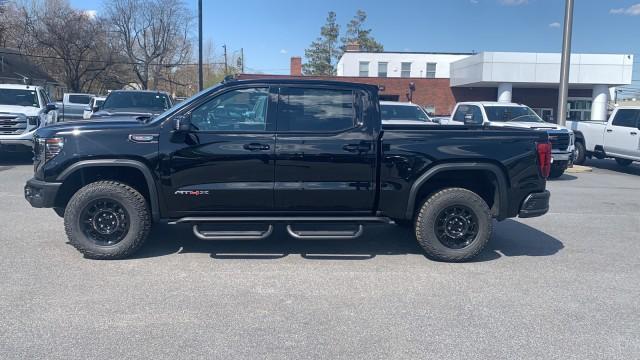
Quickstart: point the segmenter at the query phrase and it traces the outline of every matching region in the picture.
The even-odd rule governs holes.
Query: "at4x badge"
[[[207,190],[178,190],[173,194],[178,195],[185,195],[194,196],[209,195],[209,191]]]

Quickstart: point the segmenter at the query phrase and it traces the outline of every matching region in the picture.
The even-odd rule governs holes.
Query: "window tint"
[[[470,105],[460,105],[456,111],[452,120],[457,121],[464,122],[466,114],[472,114],[472,120],[479,123],[482,122],[483,117],[480,109],[478,106]]]
[[[26,106],[39,107],[38,97],[36,91],[32,90],[12,89],[0,89],[0,105],[9,105]]]
[[[410,120],[423,121],[428,122],[430,120],[426,113],[419,106],[415,105],[391,105],[385,104],[381,106],[381,116],[382,120]]]
[[[280,102],[278,108],[278,131],[287,131],[331,132],[349,129],[354,126],[354,98],[352,90],[337,90],[298,88],[285,88],[281,90]]]
[[[532,110],[525,106],[484,106],[485,112],[489,121],[504,122],[514,121],[517,122],[545,122]]]
[[[437,63],[427,63],[426,72],[426,78],[435,78],[436,76],[436,71]]]
[[[214,98],[192,111],[191,116],[191,122],[199,131],[265,131],[268,99],[269,93],[268,88],[249,88],[233,90],[222,94]]]
[[[364,62],[364,61],[359,63],[359,76],[362,77],[368,77],[369,75],[369,62]]]
[[[619,109],[616,114],[611,125],[615,126],[628,127],[633,128],[637,128],[640,115],[640,110],[630,109]]]
[[[378,77],[387,77],[388,73],[388,63],[386,62],[379,62],[378,65]]]
[[[42,90],[37,91],[39,92],[41,98],[45,105],[46,104],[51,103],[51,101],[48,95]]]
[[[127,109],[156,110],[165,110],[171,108],[171,103],[169,98],[166,94],[160,93],[141,91],[113,91],[106,99],[104,105],[104,109]]]
[[[89,104],[92,97],[89,95],[69,95],[68,99],[69,103],[81,104],[85,104],[87,105]]]

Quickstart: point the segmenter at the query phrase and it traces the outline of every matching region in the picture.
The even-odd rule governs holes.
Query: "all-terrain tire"
[[[486,202],[474,192],[461,188],[447,188],[432,195],[423,203],[416,218],[415,227],[416,238],[428,257],[434,260],[449,262],[460,262],[472,259],[482,251],[491,237],[493,224],[490,210]],[[477,233],[473,239],[467,246],[457,249],[451,248],[443,244],[438,238],[436,231],[436,222],[441,213],[452,206],[463,206],[474,214],[477,221]]]
[[[67,205],[64,215],[65,230],[71,244],[87,258],[94,259],[120,259],[128,257],[137,251],[143,244],[147,238],[152,224],[149,207],[143,195],[135,189],[125,184],[114,181],[100,181],[86,185],[75,193]],[[128,215],[128,228],[122,240],[112,245],[100,245],[93,241],[83,230],[81,226],[81,216],[86,207],[94,201],[100,199],[108,199],[121,205]]]

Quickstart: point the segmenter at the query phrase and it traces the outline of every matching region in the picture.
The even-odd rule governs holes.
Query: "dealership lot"
[[[593,173],[569,174],[547,185],[552,192],[552,210],[544,217],[498,223],[489,246],[476,261],[459,265],[426,260],[409,230],[390,227],[370,227],[363,238],[353,241],[302,241],[290,239],[282,229],[263,242],[204,242],[195,239],[188,229],[158,225],[149,242],[134,259],[115,261],[87,261],[67,243],[61,220],[51,210],[31,208],[22,197],[22,185],[33,174],[28,155],[2,154],[0,160],[0,293],[0,358],[173,358],[196,357],[239,358],[458,358],[640,358],[640,255],[640,164],[622,170],[610,160],[589,161]]]

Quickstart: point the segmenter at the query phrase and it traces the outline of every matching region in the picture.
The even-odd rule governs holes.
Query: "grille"
[[[549,139],[552,145],[552,149],[555,150],[565,150],[569,147],[570,141],[570,135],[567,133],[549,133]]]
[[[27,128],[27,119],[25,116],[17,114],[0,114],[0,135],[19,135],[25,132]]]

